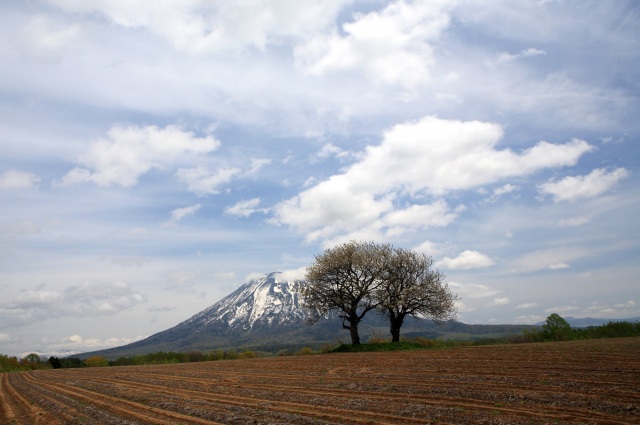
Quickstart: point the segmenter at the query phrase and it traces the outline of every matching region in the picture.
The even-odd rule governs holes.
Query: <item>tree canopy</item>
[[[338,310],[338,316],[343,320],[343,328],[349,330],[353,344],[360,344],[358,325],[366,313],[376,308],[377,302],[370,296],[380,283],[388,269],[388,264],[392,250],[391,245],[381,245],[369,242],[365,243],[351,241],[327,250],[316,257],[314,264],[308,268],[305,277],[307,283],[302,290],[302,294],[305,300],[306,307],[312,311],[314,315],[312,323],[333,310]]]
[[[407,250],[395,248],[388,244],[365,243],[352,241],[324,251],[307,270],[305,278],[307,284],[302,289],[306,307],[314,313],[311,323],[316,321],[331,311],[338,311],[338,315],[343,321],[343,328],[350,330],[352,344],[360,344],[358,326],[367,312],[375,309],[390,320],[390,329],[393,341],[399,341],[400,329],[406,316],[424,316],[437,320],[446,320],[455,317],[454,296],[443,281],[444,277],[439,271],[430,269],[434,262],[430,257]]]
[[[422,316],[430,318],[437,322],[455,318],[456,314],[454,303],[456,296],[452,294],[444,280],[444,275],[437,270],[432,269],[433,259],[423,254],[404,249],[395,248],[391,257],[384,278],[373,294],[379,312],[390,320],[390,330],[393,342],[398,342],[400,337],[400,329],[407,316],[417,317]]]

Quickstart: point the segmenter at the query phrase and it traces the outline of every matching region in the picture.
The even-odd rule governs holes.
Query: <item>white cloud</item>
[[[561,227],[575,227],[583,225],[590,222],[592,218],[585,216],[577,216],[579,217],[574,217],[560,220],[559,225]]]
[[[87,281],[81,284],[69,286],[61,292],[53,290],[45,290],[43,284],[36,288],[22,291],[20,295],[4,304],[0,304],[0,320],[1,326],[11,326],[26,325],[51,318],[68,317],[85,317],[92,316],[113,315],[147,301],[147,297],[139,292],[133,291],[129,284],[123,281],[109,282]]]
[[[637,303],[635,301],[631,300],[628,301],[624,303],[621,303],[614,305],[614,307],[619,308],[627,308],[632,309],[637,307]]]
[[[453,282],[449,282],[448,284],[451,290],[455,293],[463,300],[467,298],[475,299],[479,299],[491,297],[495,296],[501,292],[496,289],[486,285],[482,284],[473,284]]]
[[[40,179],[37,175],[31,173],[14,170],[8,170],[1,174],[0,175],[0,190],[10,190],[29,189],[34,187],[39,183]]]
[[[351,152],[346,151],[339,147],[332,144],[332,143],[328,143],[323,146],[317,154],[318,159],[325,159],[330,157],[334,157],[339,159],[343,159],[349,156]]]
[[[99,0],[88,2],[80,0],[46,0],[51,4],[70,12],[79,13],[101,13],[118,25],[129,28],[144,29],[172,43],[176,49],[195,53],[204,51],[250,47],[262,49],[273,40],[289,37],[299,37],[318,31],[332,22],[346,0],[318,0],[301,3],[295,0],[280,0],[269,2],[257,2],[250,0],[238,0],[231,2],[205,2],[198,0],[164,1],[156,4],[151,9],[145,0],[131,0],[124,2],[109,0]]]
[[[556,313],[562,315],[573,312],[579,311],[580,309],[581,308],[576,305],[567,305],[563,306],[558,306],[545,309],[544,312],[549,314],[552,313]]]
[[[609,190],[620,181],[628,176],[628,171],[624,168],[618,168],[611,171],[604,169],[594,169],[590,174],[582,176],[568,176],[558,181],[552,180],[539,186],[539,189],[542,194],[547,194],[553,196],[555,202],[564,201],[573,201],[582,198],[588,198],[597,196]]]
[[[104,339],[96,338],[86,338],[77,334],[75,334],[54,342],[50,346],[52,349],[61,348],[73,350],[88,351],[111,347],[124,345],[143,339],[145,336],[139,336],[131,338],[113,337]]]
[[[527,175],[545,168],[574,165],[582,154],[593,148],[585,142],[577,139],[563,145],[541,142],[520,154],[507,150],[496,150],[495,145],[502,136],[502,128],[496,124],[473,121],[466,122],[426,117],[421,120],[398,125],[387,131],[381,144],[367,147],[360,161],[352,165],[342,174],[336,174],[275,207],[275,221],[307,233],[307,240],[328,239],[337,234],[347,235],[365,234],[382,236],[385,231],[395,234],[408,228],[407,223],[412,222],[414,229],[432,226],[445,226],[453,220],[463,207],[450,211],[448,205],[442,200],[430,204],[418,203],[396,206],[395,201],[406,195],[415,198],[422,194],[441,195],[449,191],[467,189],[494,182],[506,177]]]
[[[518,189],[518,187],[514,185],[508,184],[505,185],[494,189],[494,196],[498,196],[506,194],[511,193]]]
[[[190,154],[205,154],[217,149],[221,143],[211,136],[201,138],[194,136],[192,132],[185,131],[176,126],[168,126],[162,129],[155,126],[140,127],[115,125],[108,132],[106,138],[92,142],[88,150],[78,158],[78,162],[87,168],[76,168],[63,177],[60,182],[56,182],[56,186],[67,186],[73,184],[91,181],[100,186],[119,185],[125,187],[130,187],[136,185],[140,176],[154,169],[161,169],[171,165],[183,156]]]
[[[244,200],[238,202],[232,206],[225,209],[225,213],[231,215],[243,217],[248,217],[255,213],[260,212],[264,213],[268,212],[268,209],[258,209],[257,207],[260,203],[260,198],[252,198],[254,199]]]
[[[428,256],[433,256],[438,254],[442,252],[442,249],[439,244],[435,243],[431,241],[425,241],[412,249],[417,252],[423,253]]]
[[[471,250],[465,250],[456,257],[454,258],[446,257],[436,263],[436,266],[452,270],[464,270],[487,267],[494,265],[495,261],[485,254]]]
[[[545,320],[545,317],[540,315],[523,315],[521,316],[517,316],[515,320],[516,320],[516,323],[527,324],[533,324],[541,322]]]
[[[547,267],[551,270],[559,270],[563,269],[570,268],[570,265],[567,263],[563,262],[560,262],[552,264]]]
[[[341,32],[336,30],[332,33],[316,35],[305,44],[296,47],[295,56],[299,67],[311,75],[324,75],[332,72],[348,70],[361,70],[371,78],[382,83],[400,85],[410,89],[428,81],[433,60],[433,49],[431,45],[449,25],[449,17],[445,12],[447,2],[408,2],[400,0],[390,4],[381,11],[375,11],[354,16],[354,21],[342,25]]]
[[[43,15],[32,17],[10,40],[23,52],[35,57],[57,60],[64,56],[66,51],[81,39],[81,26],[76,24],[72,25],[61,25]]]
[[[495,306],[500,306],[507,305],[511,303],[511,301],[509,298],[503,297],[501,298],[497,298],[493,300],[492,305]]]
[[[306,272],[307,266],[303,266],[295,269],[285,270],[278,274],[278,278],[282,280],[304,280]]]
[[[201,209],[201,204],[197,204],[187,207],[180,208],[174,209],[171,213],[171,219],[174,221],[179,221],[186,217],[195,213],[196,212]]]
[[[249,169],[245,174],[248,175],[254,175],[258,173],[264,166],[268,165],[272,162],[270,159],[262,158],[252,158],[251,161],[251,165]]]
[[[546,55],[546,51],[534,48],[529,48],[524,50],[523,50],[516,54],[502,53],[499,55],[498,62],[508,62],[523,58],[527,58],[542,55]]]
[[[538,306],[538,303],[533,302],[531,303],[526,303],[518,305],[514,308],[519,309],[527,309],[534,308]]]
[[[220,193],[219,186],[229,182],[242,171],[238,168],[232,167],[222,167],[213,172],[204,167],[196,167],[194,168],[182,168],[177,171],[176,175],[181,182],[187,184],[189,190],[199,196],[203,196],[211,194],[216,194]]]
[[[562,248],[543,249],[531,252],[520,256],[513,260],[511,264],[511,272],[530,272],[542,270],[556,270],[566,268],[573,262],[592,254],[584,248],[580,247],[566,247]]]

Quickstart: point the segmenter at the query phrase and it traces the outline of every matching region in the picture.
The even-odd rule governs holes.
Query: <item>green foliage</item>
[[[556,313],[553,313],[547,317],[545,324],[542,327],[542,332],[544,340],[556,340],[554,341],[571,340],[576,339],[576,335],[570,325],[566,320]]]
[[[315,354],[314,350],[308,347],[304,347],[295,353],[297,355],[308,355]]]
[[[596,327],[590,327],[578,330],[578,337],[582,339],[611,338],[640,336],[640,322],[633,322],[622,321],[618,322],[609,322],[604,325]]]
[[[22,364],[16,357],[12,357],[5,355],[0,354],[0,373],[27,370],[31,370],[31,367],[25,364]]]

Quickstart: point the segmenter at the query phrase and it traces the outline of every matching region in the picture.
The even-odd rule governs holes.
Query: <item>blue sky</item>
[[[416,250],[432,256],[459,298],[459,319],[468,323],[534,323],[555,312],[568,317],[640,317],[639,250],[640,7],[636,2],[542,1],[360,1],[334,0],[253,2],[161,1],[152,8],[143,0],[37,0],[0,4],[0,285],[0,353],[13,354],[31,350],[92,350],[128,343],[168,328],[202,310],[253,277],[280,270],[287,277],[300,277],[321,250],[349,240],[374,241]]]

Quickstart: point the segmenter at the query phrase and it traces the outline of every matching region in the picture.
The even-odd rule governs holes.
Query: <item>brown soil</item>
[[[617,339],[378,353],[354,353],[238,360],[169,365],[47,370],[0,374],[0,424],[328,424],[640,424],[640,338]]]

